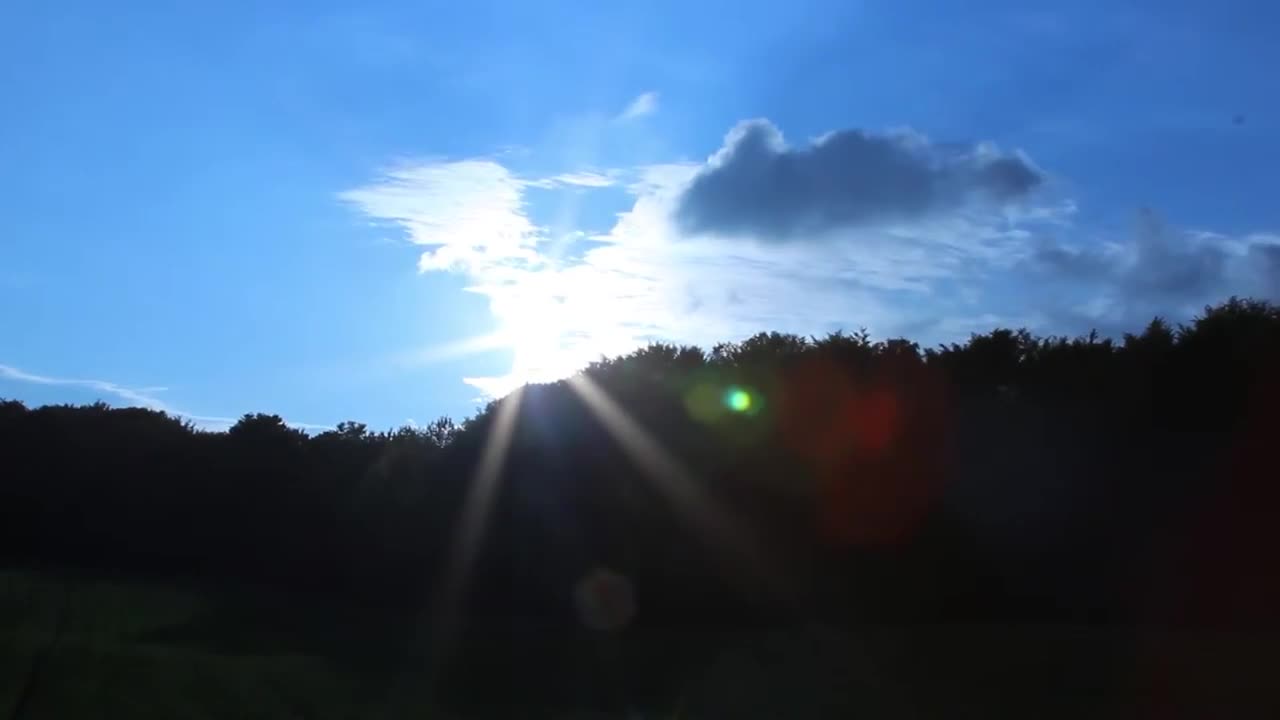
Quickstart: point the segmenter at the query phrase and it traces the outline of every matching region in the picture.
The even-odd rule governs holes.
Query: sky
[[[247,412],[272,412],[311,430],[354,418],[378,429],[466,415],[520,384],[563,378],[592,360],[658,341],[704,345],[773,330],[810,334],[857,329],[938,344],[1004,325],[1053,334],[1137,330],[1157,314],[1178,322],[1232,294],[1280,298],[1280,87],[1279,5],[1268,2],[854,2],[437,2],[115,3],[8,1],[0,9],[0,395],[33,404],[94,401],[159,408],[216,429]]]

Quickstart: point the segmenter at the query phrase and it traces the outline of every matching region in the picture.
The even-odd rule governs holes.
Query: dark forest
[[[737,629],[819,622],[832,626],[991,622],[1228,628],[1276,627],[1279,616],[1276,444],[1280,429],[1280,308],[1262,301],[1230,299],[1180,326],[1158,319],[1124,337],[1039,337],[1024,330],[997,329],[960,343],[925,349],[906,339],[872,340],[865,331],[810,338],[772,332],[704,349],[658,344],[592,365],[571,379],[522,389],[467,419],[377,432],[356,421],[310,436],[271,414],[247,414],[226,432],[207,432],[158,411],[104,405],[26,407],[18,401],[0,402],[0,551],[9,567],[142,578],[160,582],[270,589],[325,607],[373,609],[384,615],[454,637],[517,624],[558,633],[599,625],[617,633],[648,629]],[[626,583],[627,607],[613,612],[608,581],[584,607],[582,584],[599,575]]]

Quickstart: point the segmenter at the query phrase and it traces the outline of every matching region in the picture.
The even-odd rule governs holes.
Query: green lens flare
[[[726,394],[725,399],[727,406],[732,410],[736,412],[745,412],[751,409],[752,403],[752,397],[748,392],[740,388],[731,388]]]

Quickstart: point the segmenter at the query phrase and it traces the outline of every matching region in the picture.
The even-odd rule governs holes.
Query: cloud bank
[[[428,162],[402,167],[341,196],[377,222],[392,222],[424,250],[418,266],[424,272],[452,272],[468,277],[468,291],[484,295],[500,329],[493,335],[413,352],[426,359],[454,347],[477,351],[507,346],[515,351],[510,373],[463,379],[489,397],[499,396],[522,383],[558,380],[603,355],[618,355],[655,340],[704,345],[774,329],[805,334],[867,327],[880,337],[905,335],[929,345],[1002,325],[1065,333],[1131,330],[1159,313],[1179,321],[1233,292],[1274,298],[1280,290],[1280,237],[1262,234],[1235,237],[1164,227],[1152,213],[1143,216],[1135,232],[1118,237],[1080,226],[1076,203],[1047,184],[1046,175],[1021,153],[1003,151],[989,143],[936,143],[909,129],[881,133],[848,129],[826,135],[804,148],[789,148],[768,121],[748,121],[731,131],[723,147],[704,163],[668,163],[601,172],[575,168],[543,177],[525,177],[491,159]],[[596,191],[629,194],[630,205],[606,232],[593,232],[572,223],[572,212],[546,212],[553,217],[570,216],[568,240],[531,220],[531,203],[559,203],[562,211],[592,200]]]
[[[1234,293],[1280,300],[1280,235],[1257,233],[1234,237],[1217,233],[1169,227],[1154,210],[1145,208],[1137,212],[1135,226],[1131,236],[1086,245],[1046,242],[1035,248],[1023,266],[1041,288],[1076,298],[1075,304],[1064,307],[1059,314],[1079,325],[1088,321],[1108,330],[1129,329],[1158,315],[1181,314],[1181,320]],[[1036,297],[1039,302],[1052,309],[1052,299]]]

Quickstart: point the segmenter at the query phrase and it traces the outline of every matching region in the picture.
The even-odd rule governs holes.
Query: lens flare
[[[750,393],[741,388],[734,387],[729,389],[725,395],[725,402],[728,407],[735,412],[744,413],[752,409],[753,399]]]
[[[712,424],[722,419],[729,410],[725,402],[723,388],[719,383],[709,382],[699,382],[686,393],[684,398],[685,408],[691,417],[704,424]]]

